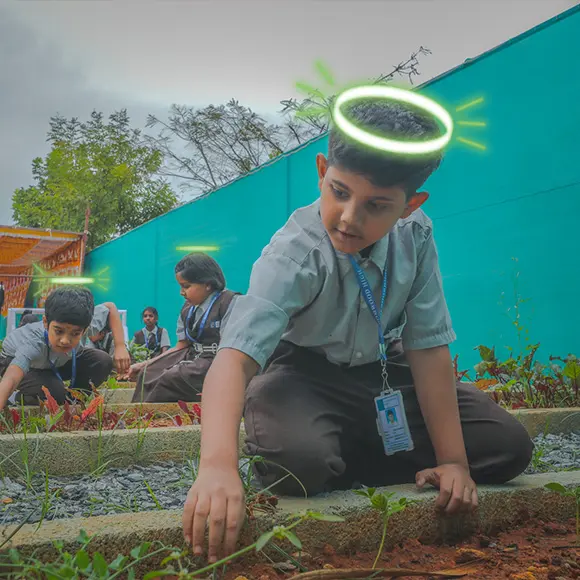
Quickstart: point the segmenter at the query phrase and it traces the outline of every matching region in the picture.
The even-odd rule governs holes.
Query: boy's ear
[[[405,210],[400,218],[405,218],[409,216],[426,202],[429,197],[428,192],[418,192],[413,195],[407,202]]]
[[[49,325],[47,319],[45,315],[43,315],[42,320],[44,324],[45,329],[47,329],[48,331]]]
[[[316,158],[316,162],[318,175],[319,179],[319,189],[322,189],[322,184],[328,168],[328,162],[325,156],[321,153],[319,153]]]

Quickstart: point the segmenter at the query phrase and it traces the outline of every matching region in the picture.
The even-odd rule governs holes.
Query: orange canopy
[[[83,234],[71,232],[10,226],[0,226],[0,281],[4,282],[6,296],[2,314],[6,315],[8,308],[15,307],[23,307],[24,303],[33,275],[33,264],[38,264],[44,271],[58,275],[74,276],[80,274],[84,259],[84,241]]]

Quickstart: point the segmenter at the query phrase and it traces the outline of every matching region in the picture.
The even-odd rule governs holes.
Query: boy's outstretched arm
[[[0,382],[0,411],[4,409],[9,398],[14,391],[18,386],[25,374],[21,368],[15,365],[9,365]]]
[[[438,505],[449,513],[476,508],[478,502],[476,486],[470,474],[460,419],[457,397],[457,391],[451,356],[448,346],[440,346],[432,348],[406,351],[413,377],[420,407],[435,451],[437,466],[417,473],[417,484],[421,487],[427,483],[439,488]]]
[[[204,382],[201,451],[199,473],[187,497],[183,517],[184,537],[193,546],[195,554],[202,554],[207,521],[209,525],[208,559],[210,563],[216,562],[223,543],[226,555],[235,551],[237,538],[244,520],[245,512],[244,492],[238,469],[239,432],[243,409],[246,386],[259,369],[258,365],[252,358],[237,350],[225,348],[217,353]]]
[[[104,305],[109,309],[109,324],[113,336],[114,346],[114,355],[113,357],[116,369],[119,374],[123,374],[128,371],[131,363],[130,356],[125,343],[125,339],[123,327],[119,312],[115,304],[111,302],[105,302]]]

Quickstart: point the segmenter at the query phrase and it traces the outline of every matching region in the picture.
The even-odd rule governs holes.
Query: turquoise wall
[[[478,361],[473,349],[479,344],[518,347],[519,336],[509,318],[514,316],[515,291],[519,292],[521,321],[528,330],[530,341],[541,342],[543,356],[580,351],[576,332],[580,325],[580,313],[574,302],[580,294],[580,264],[577,228],[580,212],[580,80],[579,67],[571,55],[580,53],[580,9],[575,9],[423,86],[421,90],[453,111],[460,105],[482,96],[485,102],[454,115],[456,121],[486,121],[485,129],[456,125],[456,135],[484,144],[485,152],[454,140],[440,169],[426,184],[431,196],[424,209],[433,220],[447,298],[458,337],[452,349],[459,354],[462,369]],[[175,246],[217,244],[221,249],[213,254],[224,269],[230,289],[246,291],[251,267],[272,235],[295,208],[312,202],[318,194],[314,156],[327,148],[325,136],[202,199],[179,208],[88,254],[87,268],[92,274],[109,265],[109,292],[96,291],[98,301],[108,299],[129,310],[128,323],[131,334],[140,327],[140,311],[148,304],[158,307],[161,323],[173,330],[181,301],[172,268],[183,254]]]

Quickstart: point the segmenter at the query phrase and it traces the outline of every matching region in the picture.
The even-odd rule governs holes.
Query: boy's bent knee
[[[266,487],[271,486],[273,492],[280,495],[296,496],[315,495],[324,491],[329,481],[341,475],[344,471],[345,465],[338,452],[333,445],[322,441],[311,441],[304,445],[292,445],[272,453],[260,447],[259,455],[264,458],[264,462],[255,462],[254,467],[255,473]],[[248,451],[252,449],[252,444],[247,444]]]

